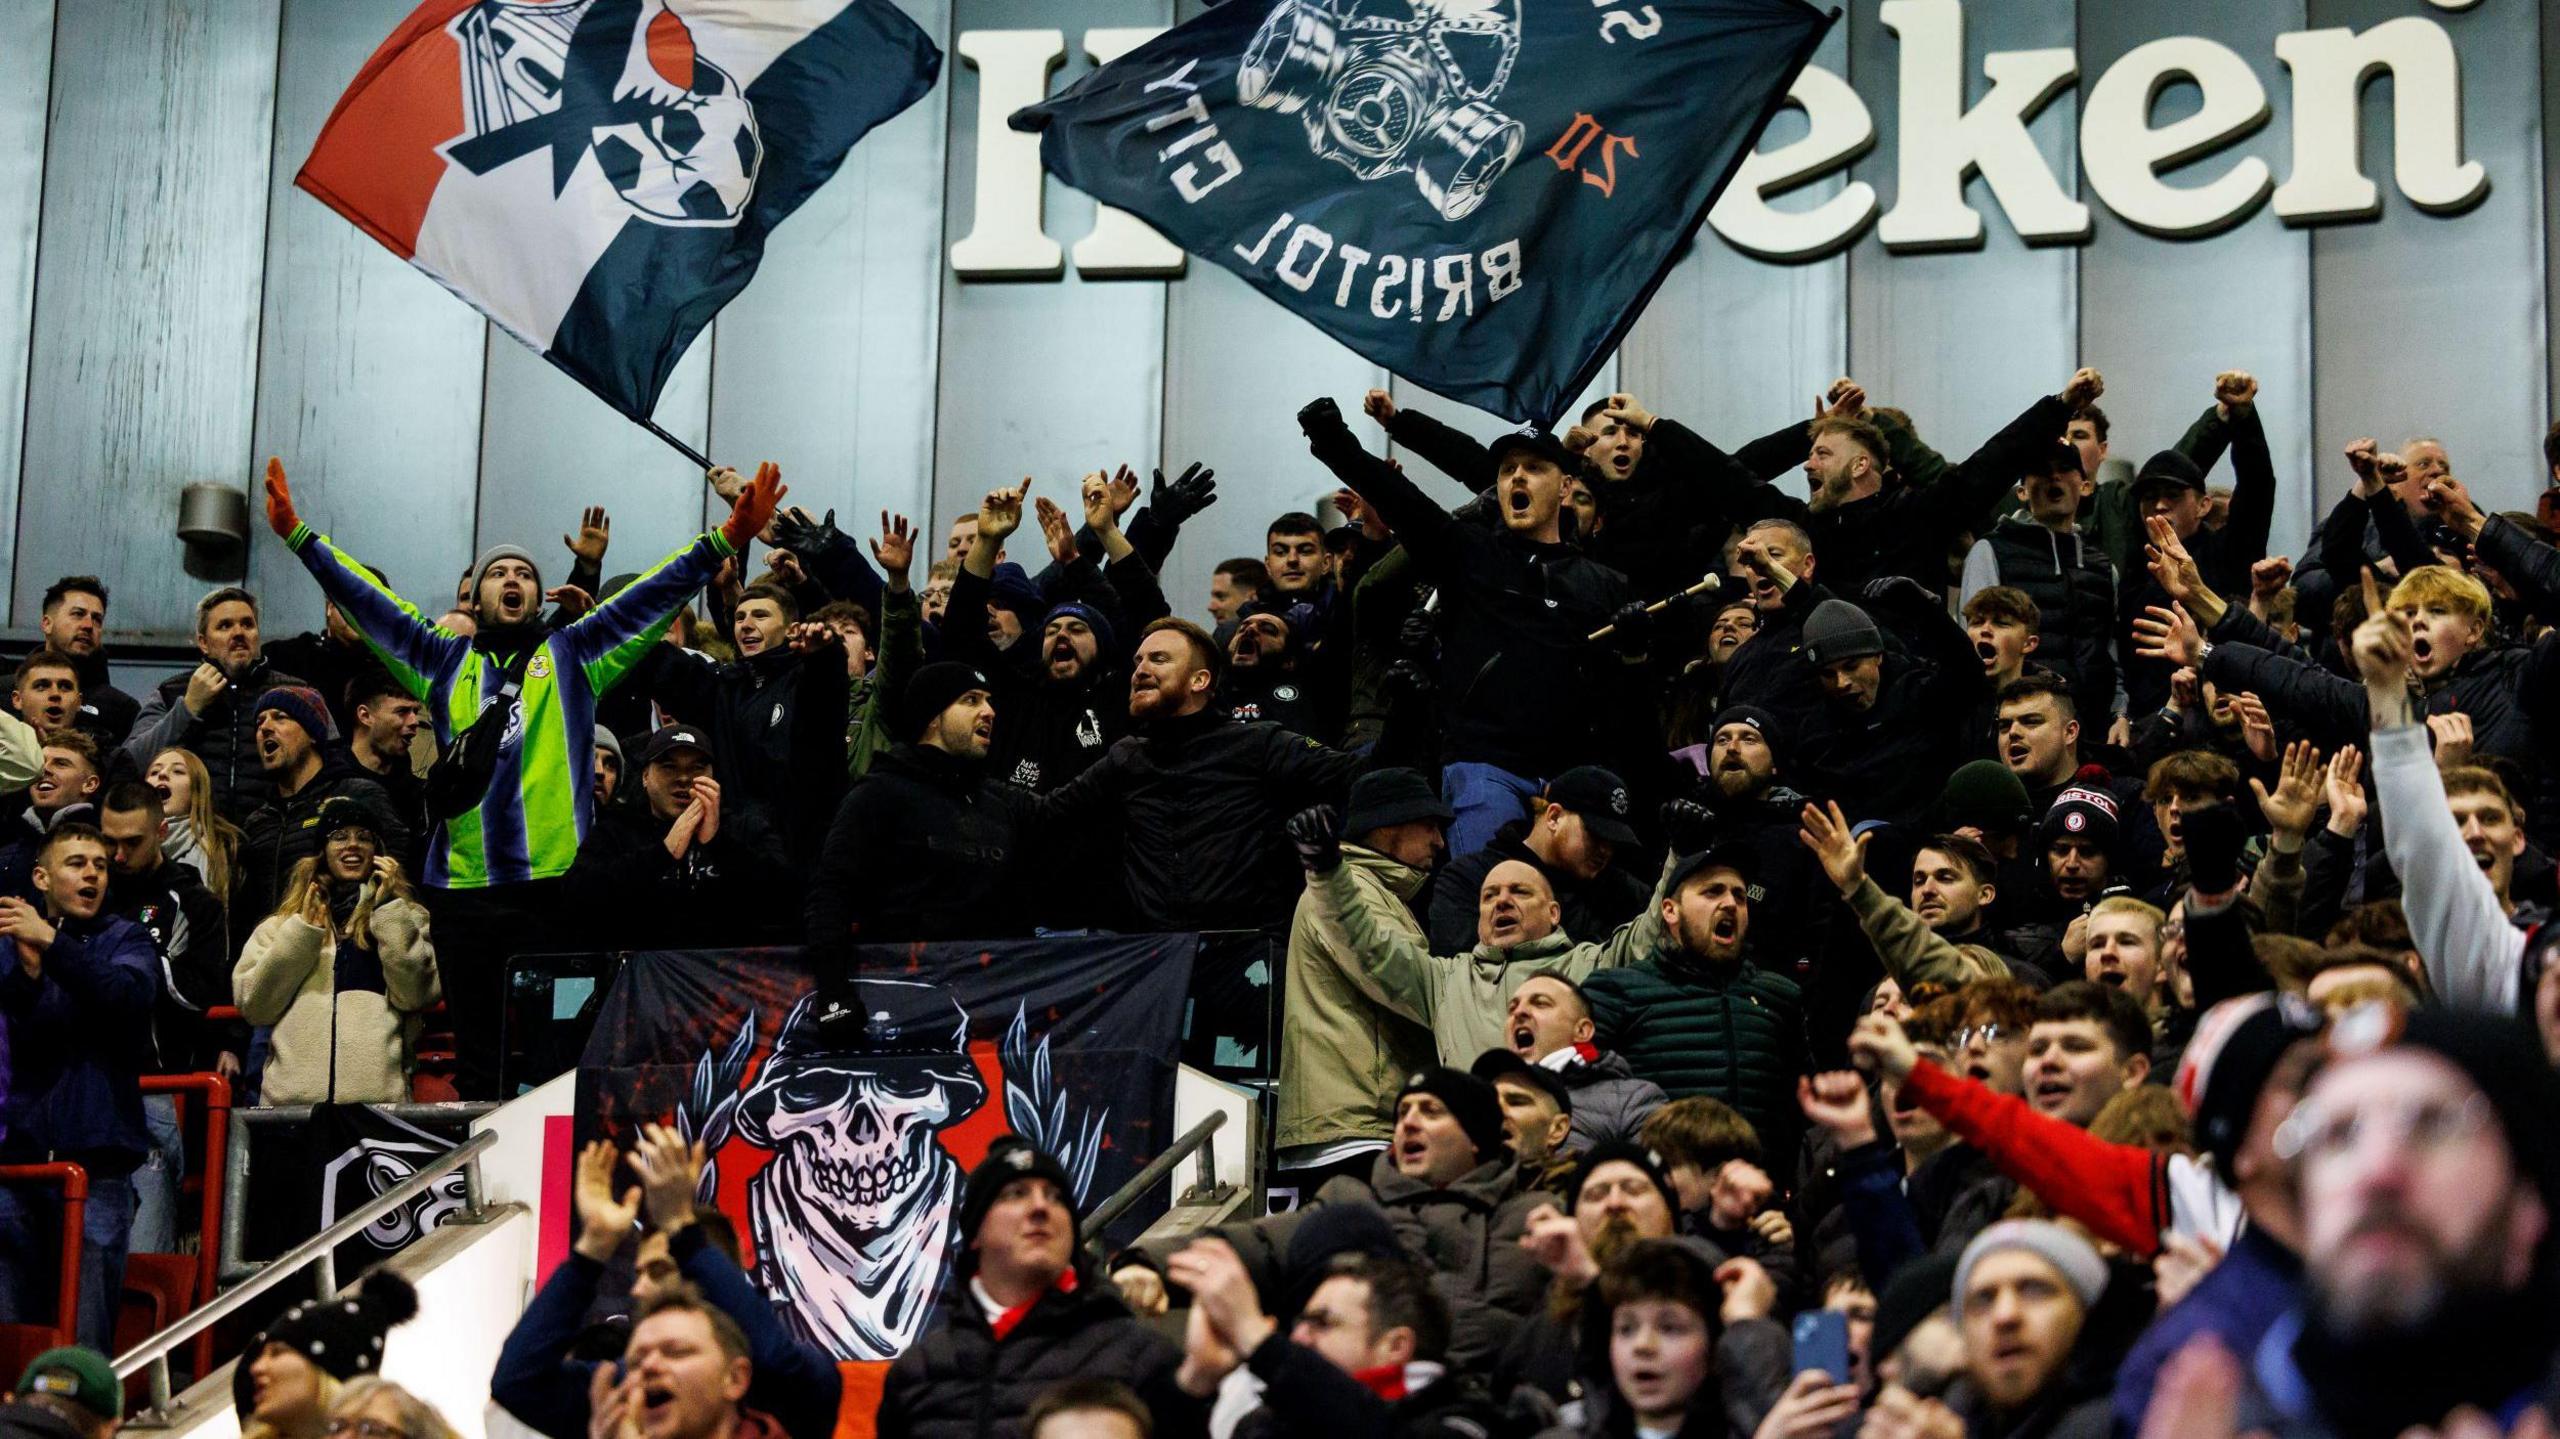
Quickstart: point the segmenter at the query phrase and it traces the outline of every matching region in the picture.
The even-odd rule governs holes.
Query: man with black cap
[[[2255,403],[2258,387],[2255,377],[2234,370],[2216,376],[2213,403],[2173,448],[2156,453],[2141,466],[2132,485],[2132,498],[2141,519],[2166,518],[2194,560],[2204,585],[2223,595],[2247,595],[2251,565],[2266,556],[2275,503],[2275,476],[2268,442]],[[2129,716],[2151,715],[2168,699],[2173,665],[2137,654],[2133,623],[2153,606],[2168,607],[2173,599],[2155,577],[2127,572],[2118,587],[2117,644]],[[2235,481],[2229,519],[2220,531],[2203,527],[2210,500],[2205,474],[2226,447],[2231,452]]]
[[[846,793],[809,884],[806,940],[823,957],[850,943],[999,936],[1020,932],[1015,866],[1025,805],[1021,793],[988,777],[986,763],[997,721],[991,682],[982,670],[951,660],[924,665],[905,689],[902,732],[912,738],[887,749]]]
[[[2249,1221],[2185,1297],[2164,1309],[2129,1352],[2118,1373],[2113,1412],[2121,1433],[2138,1430],[2163,1365],[2195,1336],[2209,1333],[2234,1353],[2249,1354],[2301,1293],[2301,1216],[2290,1165],[2276,1150],[2276,1136],[2297,1103],[2318,1056],[2319,1014],[2290,998],[2268,993],[2228,1000],[2206,1012],[2186,1048],[2171,1089],[2190,1112],[2193,1132],[2218,1178],[2234,1192]],[[2172,1236],[2164,1241],[2164,1252],[2192,1243]]]
[[[388,793],[345,751],[318,691],[300,686],[278,686],[261,695],[255,706],[257,745],[272,796],[246,821],[236,860],[241,878],[232,898],[244,914],[261,916],[275,908],[294,864],[319,852],[323,838],[315,822],[321,805],[335,796],[361,800],[381,816],[385,824],[384,853],[405,853],[410,836],[398,822]]]
[[[2342,1017],[2329,1039],[2330,1056],[2278,1133],[2276,1152],[2293,1166],[2302,1223],[2305,1297],[2238,1360],[2251,1383],[2240,1409],[2241,1427],[2289,1435],[2387,1436],[2443,1424],[2458,1406],[2478,1410],[2502,1433],[2538,1404],[2548,1413],[2555,1356],[2560,1356],[2560,1228],[2553,1223],[2560,1159],[2550,1117],[2560,1109],[2560,1085],[2527,1033],[2506,1016],[2424,1009],[2400,1018],[2378,1006]]]
[[[103,1354],[75,1346],[61,1346],[38,1355],[27,1366],[16,1384],[14,1401],[0,1409],[0,1439],[108,1439],[120,1428],[123,1415],[123,1388]]]
[[[652,734],[640,752],[637,803],[608,806],[590,829],[567,881],[570,904],[583,916],[587,943],[609,949],[784,943],[799,930],[796,870],[764,810],[742,803],[715,775],[715,738],[700,725],[668,724]]]
[[[1520,1243],[1532,1211],[1553,1201],[1547,1193],[1520,1190],[1495,1087],[1462,1070],[1436,1066],[1410,1076],[1397,1097],[1394,1142],[1365,1178],[1336,1177],[1299,1209],[1215,1231],[1233,1248],[1264,1293],[1278,1293],[1296,1232],[1329,1209],[1364,1206],[1382,1212],[1403,1252],[1438,1272],[1454,1314],[1449,1363],[1462,1368],[1479,1365],[1497,1353],[1522,1318],[1535,1312],[1546,1291],[1546,1272]],[[1164,1297],[1160,1278],[1174,1247],[1144,1245],[1123,1255],[1112,1279],[1160,1310]]]
[[[1804,658],[1813,666],[1823,693],[1829,731],[1814,753],[1814,765],[1856,819],[1882,819],[1905,825],[1921,822],[1966,750],[1965,723],[1988,693],[1987,680],[1962,629],[1949,617],[1938,594],[1907,578],[1873,581],[1864,590],[1866,609],[1835,598],[1815,607],[1802,628]],[[1892,626],[1899,644],[1889,647],[1877,619]]]
[[[1389,1009],[1430,1027],[1442,1064],[1468,1063],[1487,1049],[1505,1046],[1505,1013],[1513,990],[1533,973],[1557,973],[1580,982],[1598,969],[1646,958],[1660,946],[1664,932],[1660,913],[1650,905],[1602,941],[1575,943],[1557,928],[1560,907],[1542,875],[1526,861],[1507,860],[1490,867],[1479,886],[1476,943],[1463,953],[1436,956],[1422,938],[1376,922],[1341,863],[1339,819],[1328,806],[1315,806],[1291,818],[1287,830],[1307,871],[1307,891],[1320,914],[1341,924],[1366,994]]]
[[[1291,921],[1287,950],[1277,1099],[1280,1182],[1310,1195],[1337,1172],[1364,1173],[1391,1137],[1391,1099],[1404,1077],[1433,1061],[1430,1029],[1371,998],[1373,986],[1341,920],[1321,905],[1311,890],[1300,897]],[[1352,838],[1340,849],[1347,901],[1379,929],[1422,940],[1410,903],[1428,883],[1442,853],[1451,812],[1425,775],[1412,769],[1390,768],[1365,773],[1351,784],[1345,829]]]
[[[1724,841],[1674,860],[1653,910],[1654,923],[1667,937],[1654,956],[1594,975],[1582,983],[1601,1046],[1622,1053],[1636,1075],[1654,1081],[1674,1100],[1702,1093],[1726,1102],[1748,1119],[1771,1153],[1790,1153],[1797,1124],[1794,1089],[1797,1077],[1810,1071],[1802,992],[1795,981],[1756,964],[1749,956],[1755,853],[1743,846]]]
[[[1502,1111],[1505,1139],[1513,1151],[1524,1188],[1556,1192],[1570,1179],[1576,1164],[1575,1156],[1559,1152],[1572,1126],[1573,1095],[1556,1073],[1532,1064],[1507,1047],[1484,1050],[1470,1067],[1470,1072],[1494,1086]]]
[[[1614,862],[1619,853],[1633,854],[1642,841],[1629,822],[1633,802],[1627,783],[1605,768],[1583,764],[1555,776],[1531,802],[1529,818],[1504,825],[1489,846],[1453,861],[1434,884],[1429,919],[1430,943],[1437,953],[1465,950],[1476,938],[1476,899],[1484,877],[1498,862],[1520,861],[1538,870],[1546,879],[1562,911],[1562,932],[1576,941],[1600,941],[1639,912],[1646,898],[1643,884]]]
[[[1052,1383],[1069,1376],[1120,1380],[1147,1401],[1161,1434],[1187,1435],[1200,1423],[1201,1407],[1174,1383],[1182,1354],[1172,1342],[1132,1315],[1117,1293],[1082,1261],[1072,1183],[1057,1160],[1016,1135],[998,1139],[968,1179],[959,1215],[960,1254],[941,1315],[928,1331],[893,1362],[882,1389],[877,1424],[879,1439],[953,1439],[1016,1434],[1033,1401]]]
[[[1541,777],[1557,775],[1591,756],[1598,744],[1594,718],[1610,713],[1648,647],[1650,623],[1621,573],[1582,556],[1563,542],[1560,519],[1567,476],[1581,472],[1581,461],[1545,432],[1505,435],[1491,447],[1498,532],[1459,520],[1392,466],[1361,448],[1331,398],[1321,398],[1299,411],[1312,454],[1387,521],[1421,575],[1439,588],[1441,645],[1437,677],[1447,758],[1442,785],[1458,815],[1451,832],[1452,852],[1463,857],[1489,845],[1502,825],[1521,816]],[[1614,624],[1607,650],[1594,646],[1587,636]]]

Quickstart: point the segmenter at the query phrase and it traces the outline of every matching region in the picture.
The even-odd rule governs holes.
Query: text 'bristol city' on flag
[[[1517,419],[1548,425],[1599,368],[1750,150],[1834,17],[1790,0],[1228,0],[1012,118],[1015,129],[1040,131],[1043,166],[1096,199],[1138,214],[1186,250],[1221,264],[1362,355],[1437,392]]]
[[[888,0],[427,0],[370,57],[332,113],[295,182],[626,414],[644,421],[686,346],[756,272],[766,235],[835,172],[854,143],[930,90],[943,60],[939,48]]]

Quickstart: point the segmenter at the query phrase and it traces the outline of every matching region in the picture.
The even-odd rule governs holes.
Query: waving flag
[[[1144,218],[1186,250],[1222,265],[1357,352],[1440,393],[1520,419],[1549,424],[1598,370],[1746,156],[1832,19],[1798,0],[1528,0],[1228,0],[1012,118],[1015,129],[1042,131],[1042,164],[1065,182]]]
[[[645,421],[674,366],[697,333],[755,274],[767,233],[826,181],[860,137],[929,91],[941,66],[941,50],[888,0],[427,0],[369,59],[333,112],[295,183],[451,290],[628,416]]]

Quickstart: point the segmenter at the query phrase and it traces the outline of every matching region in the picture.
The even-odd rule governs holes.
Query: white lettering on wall
[[[954,48],[979,71],[973,225],[969,234],[951,245],[951,263],[962,276],[999,277],[1055,276],[1062,271],[1062,248],[1042,230],[1044,178],[1039,161],[1039,136],[1012,131],[1005,122],[1012,112],[1045,99],[1047,75],[1065,56],[1062,32],[1051,30],[965,30]]]
[[[1098,206],[1094,229],[1073,247],[1073,258],[1080,275],[1099,277],[1179,276],[1187,264],[1187,254],[1136,216],[1114,207]],[[1164,27],[1114,27],[1089,29],[1084,36],[1084,49],[1097,66],[1107,64],[1161,34]]]
[[[2092,226],[2088,208],[2064,192],[2026,129],[2026,122],[2077,76],[2077,57],[2068,49],[2001,52],[1985,56],[1984,69],[1993,89],[1969,110],[1964,106],[1963,13],[1958,0],[1884,0],[1879,18],[1901,41],[1898,188],[1895,206],[1882,218],[1878,236],[1895,249],[1953,249],[1981,243],[1984,220],[1963,198],[1966,177],[1977,167],[2019,234],[2031,240],[2085,240]]]
[[[1839,193],[1811,209],[1787,212],[1768,205],[1767,198],[1844,168],[1873,145],[1876,131],[1869,110],[1847,82],[1826,69],[1807,65],[1790,88],[1788,100],[1807,115],[1806,135],[1773,151],[1758,152],[1748,157],[1708,218],[1718,233],[1741,250],[1768,259],[1794,259],[1824,254],[1848,243],[1870,223],[1878,200],[1873,186],[1853,179]]]
[[[2392,80],[2395,179],[2403,195],[2422,210],[2459,211],[2483,195],[2489,180],[2483,165],[2461,160],[2461,93],[2459,63],[2448,35],[2436,21],[2402,16],[2358,34],[2342,28],[2291,33],[2278,37],[2275,50],[2293,75],[2295,141],[2292,174],[2274,195],[2276,213],[2290,221],[2372,217],[2380,211],[2379,189],[2361,170],[2360,94],[2366,82],[2387,70]]]
[[[2080,121],[2082,167],[2091,187],[2111,211],[2138,228],[2170,237],[2208,234],[2242,217],[2257,205],[2273,183],[2271,168],[2257,156],[2243,157],[2202,185],[2174,186],[2163,181],[2158,172],[2209,153],[2262,126],[2272,114],[2265,89],[2246,60],[2225,46],[2197,38],[2168,38],[2136,47],[2111,66],[2091,91]],[[2202,99],[2194,114],[2161,128],[2151,125],[2152,107],[2163,90],[2183,78],[2198,87]]]

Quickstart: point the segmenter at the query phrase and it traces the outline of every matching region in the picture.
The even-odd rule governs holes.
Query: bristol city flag
[[[1798,0],[1228,0],[1012,118],[1014,129],[1040,131],[1043,166],[1072,186],[1142,217],[1186,250],[1222,265],[1360,354],[1439,393],[1524,421],[1549,424],[1596,373],[1751,149],[1832,19]]]
[[[767,233],[828,179],[860,137],[925,94],[936,80],[942,52],[888,0],[428,0],[371,56],[329,118],[296,183],[631,417],[643,420],[694,335],[754,276]]]

